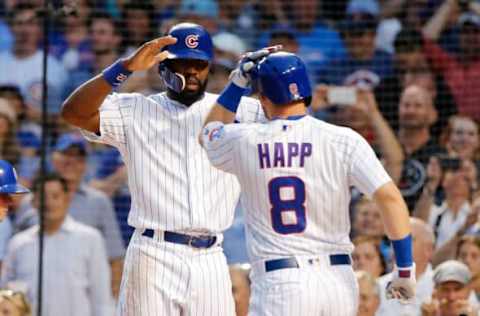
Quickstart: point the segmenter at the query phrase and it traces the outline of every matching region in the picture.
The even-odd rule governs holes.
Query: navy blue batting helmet
[[[299,57],[294,54],[285,52],[277,52],[269,55],[260,61],[257,66],[254,77],[254,84],[260,93],[268,98],[275,104],[286,104],[295,101],[304,100],[307,106],[309,105],[312,93],[307,71],[304,63]]]
[[[200,25],[192,23],[181,23],[176,25],[175,25],[169,30],[168,35],[177,38],[177,42],[174,44],[166,46],[163,50],[167,50],[169,53],[167,59],[196,59],[208,61],[213,61],[214,53],[212,40],[208,32]]]
[[[188,59],[201,60],[210,62],[213,60],[214,54],[212,39],[207,31],[200,25],[192,23],[182,23],[174,25],[167,34],[177,38],[177,43],[163,47],[163,51],[168,51],[168,56],[166,60],[179,59]],[[171,72],[167,67],[165,62],[159,63],[159,72],[163,79],[167,87],[179,93],[185,88],[185,78],[180,74]]]
[[[0,160],[0,194],[21,194],[30,192],[29,190],[18,183],[16,172],[12,165],[8,162],[4,160]]]

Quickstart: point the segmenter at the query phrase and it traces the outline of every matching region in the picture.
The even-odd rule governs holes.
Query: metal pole
[[[49,41],[49,36],[51,20],[51,6],[50,1],[44,0],[42,19],[43,25],[43,37],[42,86],[42,132],[40,152],[40,175],[43,176],[46,172],[46,156],[47,152],[49,128],[48,115],[48,63]],[[42,316],[43,286],[43,266],[44,244],[44,217],[45,203],[44,184],[42,180],[39,190],[40,196],[39,223],[39,246],[38,269],[37,302],[37,315]]]

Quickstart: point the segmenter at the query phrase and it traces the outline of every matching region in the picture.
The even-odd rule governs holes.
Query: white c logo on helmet
[[[198,39],[199,35],[193,34],[192,35],[188,35],[185,39],[185,43],[188,48],[193,48],[191,49],[198,47],[199,44]]]

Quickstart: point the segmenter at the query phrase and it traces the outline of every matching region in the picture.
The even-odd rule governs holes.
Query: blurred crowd
[[[222,90],[239,57],[245,52],[270,45],[282,44],[285,50],[296,53],[306,62],[315,89],[310,114],[334,124],[351,127],[367,139],[400,189],[410,209],[416,267],[417,292],[414,304],[404,305],[385,300],[384,289],[391,276],[392,250],[383,228],[378,207],[352,188],[351,215],[354,265],[359,283],[360,306],[358,315],[477,315],[480,301],[480,142],[479,137],[480,101],[480,1],[470,0],[168,0],[159,1],[137,0],[52,1],[55,12],[48,35],[48,112],[45,132],[48,138],[48,176],[42,178],[46,188],[45,211],[46,234],[44,276],[44,315],[110,315],[119,289],[125,250],[132,232],[127,223],[130,200],[125,167],[117,150],[106,145],[90,144],[76,131],[60,120],[58,114],[63,100],[78,86],[123,56],[130,54],[144,42],[165,33],[171,25],[181,21],[191,21],[205,26],[212,34],[215,51],[207,91],[217,93]],[[40,165],[42,89],[43,1],[5,0],[0,3],[0,157],[15,165],[21,183],[32,189],[32,194],[15,201],[7,219],[0,223],[0,257],[1,267],[0,315],[31,315],[36,307],[38,264],[38,174]],[[231,230],[226,231],[224,246],[231,272],[238,315],[246,315],[249,295],[248,268],[242,212],[239,204]],[[164,91],[163,83],[156,68],[132,75],[119,90],[149,95]]]

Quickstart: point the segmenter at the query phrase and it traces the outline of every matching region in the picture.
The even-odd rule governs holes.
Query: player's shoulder
[[[362,139],[362,136],[352,129],[348,127],[339,126],[317,119],[313,117],[309,117],[309,122],[314,128],[319,129],[322,134],[319,134],[340,141],[345,141],[355,143]]]

